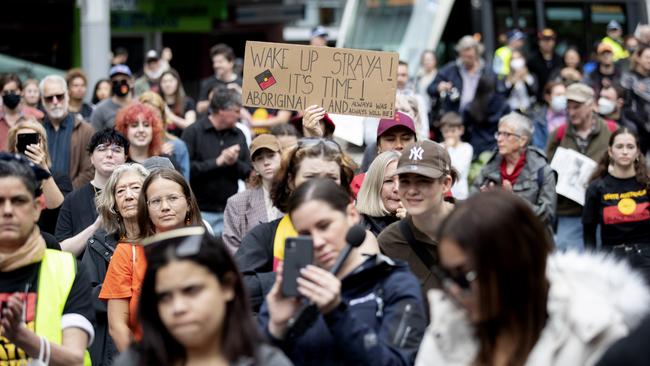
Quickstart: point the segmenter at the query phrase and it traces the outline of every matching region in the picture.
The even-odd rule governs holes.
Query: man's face
[[[68,94],[63,85],[56,81],[49,80],[44,83],[43,89],[42,102],[47,114],[50,119],[57,120],[61,120],[68,114],[69,98]]]
[[[477,52],[475,48],[473,47],[469,47],[471,48],[467,48],[460,51],[459,54],[461,61],[465,67],[469,67],[473,66],[476,61],[477,57]]]
[[[571,100],[567,101],[567,112],[569,120],[574,126],[579,126],[584,124],[589,118],[592,113],[593,106],[592,102],[581,103]]]
[[[407,146],[412,143],[416,141],[415,135],[412,131],[405,127],[397,126],[390,129],[386,131],[379,137],[378,142],[378,153],[380,153],[393,150],[401,152]]]
[[[608,51],[606,51],[599,54],[598,55],[598,60],[600,64],[605,65],[612,65],[613,63],[613,53]]]
[[[214,71],[218,78],[222,78],[232,72],[234,66],[234,62],[228,61],[226,57],[221,54],[217,54],[212,58],[213,66]]]
[[[40,208],[32,193],[28,191],[22,180],[17,177],[11,176],[0,178],[0,208],[1,212],[0,223],[0,247],[4,250],[17,248],[24,244],[31,233],[40,216]]]
[[[212,118],[213,121],[217,130],[223,130],[233,128],[239,120],[241,111],[241,106],[232,106],[230,107],[213,113],[216,118]]]
[[[69,86],[69,90],[70,98],[77,100],[82,100],[86,94],[87,88],[86,84],[82,77],[76,77],[70,82]]]
[[[622,37],[622,33],[623,33],[622,29],[613,29],[607,31],[607,35],[611,37],[612,38],[618,38]]]
[[[18,87],[17,83],[14,81],[10,81],[3,86],[2,90],[2,94],[21,94],[21,90]]]
[[[398,64],[397,75],[397,90],[401,90],[405,89],[408,82],[408,66],[406,65],[400,64],[399,66]]]
[[[327,46],[327,39],[323,37],[312,37],[310,40],[310,45],[313,46]]]
[[[554,38],[550,37],[544,37],[539,40],[539,46],[541,51],[544,52],[551,52],[554,50],[556,42]]]

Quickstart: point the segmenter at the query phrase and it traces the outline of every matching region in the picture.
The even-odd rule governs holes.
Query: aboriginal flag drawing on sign
[[[276,83],[276,81],[270,70],[267,69],[255,77],[255,79],[261,90],[263,91],[270,87]]]

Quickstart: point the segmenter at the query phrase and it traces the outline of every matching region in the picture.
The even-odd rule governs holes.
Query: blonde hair
[[[19,129],[30,129],[38,133],[40,140],[41,144],[41,148],[44,153],[48,168],[51,166],[51,161],[48,148],[47,134],[42,124],[38,122],[32,118],[27,118],[21,117],[15,125],[9,129],[7,137],[7,150],[13,153],[17,153],[16,146],[17,136]]]
[[[165,130],[168,123],[168,119],[166,113],[166,104],[162,97],[158,94],[151,91],[147,91],[140,95],[138,101],[144,104],[154,108],[156,111],[160,112],[161,119],[163,123],[163,128],[164,126]]]
[[[117,233],[121,236],[126,234],[126,230],[124,226],[123,220],[116,207],[115,190],[117,183],[126,172],[134,172],[140,174],[143,182],[149,174],[148,170],[138,163],[126,163],[116,168],[109,178],[104,188],[96,198],[96,207],[104,228],[109,233]]]
[[[357,209],[360,213],[375,217],[387,216],[393,214],[386,209],[381,198],[381,189],[383,184],[385,171],[388,165],[392,162],[396,162],[400,158],[400,153],[392,150],[379,154],[370,165],[358,194],[356,204]]]

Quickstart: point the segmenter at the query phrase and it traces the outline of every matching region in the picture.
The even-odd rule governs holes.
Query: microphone
[[[293,339],[305,333],[314,323],[320,314],[319,310],[315,304],[308,302],[301,307],[288,322],[287,339]],[[361,225],[357,224],[350,228],[346,235],[346,245],[337,258],[335,263],[330,272],[335,275],[338,273],[353,249],[358,247],[364,242],[366,235],[366,229]]]
[[[335,275],[340,271],[347,258],[353,249],[358,247],[364,242],[366,235],[366,230],[362,225],[358,224],[350,228],[346,235],[346,245],[337,258],[335,263],[330,272]]]

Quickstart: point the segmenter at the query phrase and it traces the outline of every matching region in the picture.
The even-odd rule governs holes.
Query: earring
[[[191,222],[191,218],[189,212],[188,213],[186,216],[185,221],[185,225],[188,226],[189,226]]]

